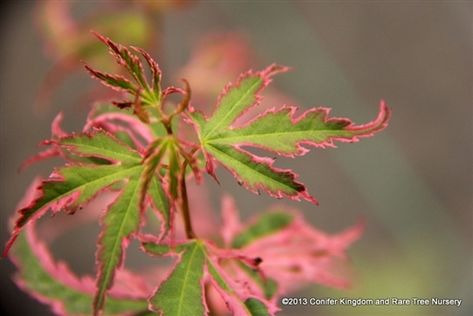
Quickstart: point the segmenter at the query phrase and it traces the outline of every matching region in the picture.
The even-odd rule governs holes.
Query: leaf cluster
[[[235,122],[261,102],[261,93],[276,74],[288,71],[287,67],[272,65],[263,70],[246,72],[234,83],[228,84],[219,96],[212,114],[207,117],[191,105],[191,86],[185,79],[184,88],[162,87],[162,74],[158,65],[149,54],[140,48],[123,46],[97,33],[97,38],[106,45],[114,59],[129,76],[107,73],[85,66],[88,72],[102,83],[122,93],[124,98],[93,109],[81,134],[68,134],[60,129],[60,117],[53,125],[53,137],[45,143],[51,147],[33,161],[57,155],[67,161],[36,187],[28,203],[20,209],[5,254],[19,236],[13,255],[20,269],[19,277],[24,287],[56,308],[56,312],[75,315],[88,314],[159,313],[166,316],[206,315],[213,306],[209,302],[209,286],[215,290],[230,311],[237,315],[273,315],[277,310],[277,297],[287,290],[287,280],[283,278],[287,261],[297,268],[292,275],[304,281],[339,286],[345,284],[328,272],[333,258],[340,255],[350,243],[359,236],[360,228],[333,238],[337,243],[310,227],[296,213],[284,211],[266,213],[247,226],[240,224],[231,201],[223,208],[225,225],[220,239],[215,242],[200,238],[194,233],[191,217],[197,215],[198,206],[189,201],[187,183],[191,178],[200,184],[202,171],[217,179],[216,166],[221,165],[230,171],[239,183],[253,193],[265,192],[273,197],[317,202],[292,170],[275,167],[273,157],[255,155],[248,149],[259,148],[271,154],[294,158],[305,154],[312,148],[334,147],[335,142],[356,142],[361,138],[370,136],[386,127],[390,112],[382,101],[377,119],[363,125],[357,125],[345,118],[330,117],[328,108],[312,108],[299,115],[297,107],[284,105],[270,109],[237,126]],[[109,202],[101,218],[101,231],[98,237],[96,257],[97,273],[92,289],[77,282],[66,282],[74,278],[57,272],[47,248],[35,237],[34,223],[47,212],[78,212],[97,196],[109,191],[117,193],[115,199]],[[143,251],[153,256],[172,256],[177,260],[153,291],[138,297],[116,294],[127,247],[131,239],[140,240]],[[143,234],[142,227],[148,221],[147,210],[152,210],[161,224],[153,236]],[[295,245],[279,258],[268,250],[277,245],[278,241]],[[178,223],[176,213],[181,213],[185,236],[176,238]],[[182,101],[173,104],[167,97],[172,94],[180,94]],[[147,78],[144,68],[144,61],[149,69]],[[271,270],[271,262],[281,270]],[[320,248],[311,248],[314,243]],[[313,266],[319,267],[316,274]]]

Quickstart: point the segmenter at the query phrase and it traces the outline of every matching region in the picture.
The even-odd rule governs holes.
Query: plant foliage
[[[315,283],[344,288],[349,283],[334,270],[336,261],[344,258],[346,248],[361,235],[362,227],[358,225],[332,237],[310,226],[298,212],[280,208],[259,215],[247,224],[241,223],[233,200],[228,196],[223,199],[221,237],[213,240],[196,236],[190,217],[199,218],[199,208],[188,196],[188,181],[193,179],[200,184],[202,171],[217,179],[216,166],[220,164],[230,171],[241,185],[253,192],[264,191],[273,197],[316,202],[292,170],[275,167],[273,157],[255,155],[250,149],[259,148],[270,154],[294,158],[305,154],[312,148],[334,147],[336,142],[354,142],[370,136],[386,127],[389,116],[389,109],[381,102],[379,113],[373,121],[363,125],[354,124],[349,119],[329,117],[329,108],[311,108],[298,115],[298,107],[284,105],[269,109],[239,124],[234,124],[246,113],[260,104],[262,92],[276,74],[287,71],[288,67],[272,65],[260,71],[247,71],[235,82],[227,85],[221,93],[212,114],[207,117],[191,105],[191,86],[185,79],[183,88],[171,87],[163,88],[161,69],[148,53],[136,47],[125,47],[99,34],[95,34],[108,48],[112,56],[128,75],[111,74],[85,66],[88,72],[106,86],[121,92],[124,98],[110,103],[97,105],[93,108],[81,133],[66,133],[60,127],[61,115],[53,123],[51,139],[44,143],[50,147],[26,163],[54,156],[62,157],[67,162],[53,171],[49,177],[36,184],[19,210],[5,254],[18,238],[10,255],[20,269],[16,279],[19,285],[59,314],[78,315],[156,314],[168,316],[206,315],[211,311],[218,314],[228,310],[235,315],[272,315],[278,311],[278,298],[301,285]],[[36,235],[37,220],[48,212],[80,213],[91,201],[108,192],[115,192],[114,198],[108,201],[100,220],[101,228],[97,243],[95,281],[91,278],[79,279],[62,263],[55,262],[46,245]],[[159,283],[124,270],[124,260],[128,244],[133,239],[140,241],[142,251],[154,257],[170,256],[175,262],[166,270],[159,272]],[[153,234],[143,232],[142,227],[149,221],[148,210],[152,210],[161,225]],[[175,104],[168,99],[171,94],[181,95],[181,101]],[[176,212],[182,215],[182,222],[177,220]],[[131,292],[124,285],[136,288]],[[149,69],[145,72],[143,60]]]

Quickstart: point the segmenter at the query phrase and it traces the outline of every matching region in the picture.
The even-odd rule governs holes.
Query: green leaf
[[[287,68],[275,65],[273,65],[262,71],[254,73],[253,72],[249,72],[240,79],[237,84],[226,87],[220,98],[215,111],[213,114],[202,127],[200,137],[204,141],[211,138],[222,130],[228,128],[242,113],[258,103],[258,98],[257,93],[269,83],[271,76],[279,72],[287,71]]]
[[[74,208],[86,202],[96,195],[99,191],[106,188],[114,183],[138,172],[141,167],[140,165],[133,165],[131,164],[124,167],[112,165],[102,165],[90,167],[82,167],[73,166],[61,168],[58,172],[61,178],[46,180],[41,187],[42,195],[30,206],[19,211],[21,215],[15,226],[19,229],[35,216],[46,211],[50,208],[54,211],[61,211],[61,207],[64,203],[70,208]],[[75,199],[75,194],[79,195]],[[65,199],[70,198],[70,200]]]
[[[272,165],[273,161],[268,158],[264,159],[250,154],[241,150],[236,149],[231,146],[212,144],[207,144],[205,147],[207,152],[217,159],[223,165],[230,170],[239,181],[243,185],[249,190],[257,193],[261,190],[265,190],[272,196],[277,198],[288,197],[297,200],[301,198],[312,200],[312,197],[308,194],[304,185],[296,181],[296,175],[289,170],[275,169]]]
[[[61,145],[70,150],[83,156],[90,156],[102,158],[115,162],[119,162],[124,165],[137,164],[141,161],[142,157],[137,152],[133,150],[127,145],[116,140],[106,133],[102,132],[96,132],[90,136],[86,135],[67,137],[61,140]]]
[[[98,246],[97,259],[98,263],[97,290],[94,300],[94,309],[95,313],[103,308],[106,291],[111,287],[115,271],[122,264],[123,251],[128,238],[132,233],[138,229],[140,217],[140,191],[141,185],[139,180],[140,175],[131,177],[119,196],[116,201],[112,204],[107,212],[103,221],[103,229],[98,242]]]
[[[259,217],[256,222],[250,225],[244,230],[237,235],[235,237],[232,242],[232,248],[241,248],[251,243],[256,240],[275,233],[282,230],[288,226],[292,223],[294,219],[294,215],[286,212],[272,212],[264,214]]]
[[[272,167],[273,159],[258,157],[241,148],[248,146],[259,147],[276,153],[280,155],[292,157],[307,153],[308,149],[303,145],[321,147],[334,147],[334,141],[354,142],[363,137],[368,137],[387,126],[389,111],[385,104],[381,102],[379,114],[375,120],[365,125],[355,125],[350,120],[343,118],[328,118],[329,108],[315,108],[307,111],[299,117],[293,117],[298,108],[283,106],[280,110],[272,109],[254,119],[242,127],[235,128],[231,125],[246,111],[259,102],[258,92],[270,82],[270,77],[275,73],[287,70],[287,68],[273,65],[262,71],[256,73],[250,72],[243,76],[236,85],[228,85],[222,93],[214,113],[207,119],[199,111],[194,111],[190,116],[197,130],[206,161],[207,172],[215,177],[213,160],[215,159],[229,169],[242,185],[251,191],[258,193],[260,189],[264,190],[270,195],[277,198],[287,197],[296,200],[304,199],[317,204],[316,200],[308,194],[304,185],[295,181],[296,175],[289,170],[279,170]]]
[[[41,301],[56,307],[56,313],[59,307],[66,315],[90,315],[92,312],[92,294],[75,289],[60,280],[57,276],[53,275],[41,264],[39,259],[33,251],[24,233],[20,235],[11,253],[18,268],[17,280],[20,280],[22,288],[34,295],[41,297]],[[115,315],[132,314],[147,310],[147,302],[144,300],[120,298],[109,298],[104,307],[104,315]]]
[[[104,305],[106,292],[112,286],[115,270],[121,265],[124,249],[127,245],[127,240],[139,227],[139,222],[143,211],[140,205],[141,197],[147,194],[163,215],[165,222],[165,227],[169,227],[169,205],[165,194],[159,186],[158,180],[154,176],[151,182],[152,187],[155,191],[151,193],[142,186],[144,169],[141,155],[105,132],[97,131],[93,133],[68,137],[59,140],[58,144],[65,153],[82,158],[71,162],[71,164],[58,170],[38,188],[39,196],[28,206],[20,211],[20,216],[16,223],[12,236],[6,247],[6,252],[26,223],[41,216],[50,209],[55,213],[64,210],[74,212],[101,191],[110,188],[122,191],[104,216],[103,230],[100,236],[97,254],[98,265],[97,286],[97,291],[94,301],[94,314],[98,313]],[[86,165],[83,158],[100,158],[111,162],[111,164],[95,164],[91,159]]]
[[[176,265],[169,277],[163,282],[155,293],[150,299],[150,303],[154,311],[161,312],[163,316],[184,316],[193,315],[197,316],[205,314],[205,307],[203,301],[203,297],[202,280],[204,271],[205,253],[202,242],[196,241],[191,243],[183,250],[180,260]]]
[[[206,142],[213,144],[237,145],[242,144],[261,147],[279,154],[288,156],[304,154],[309,150],[302,145],[310,145],[318,147],[334,147],[334,140],[341,141],[356,141],[361,137],[373,136],[373,133],[385,127],[389,113],[383,104],[380,109],[380,113],[377,119],[365,125],[354,125],[349,119],[343,118],[328,118],[329,109],[325,108],[317,108],[309,110],[297,118],[293,117],[298,109],[295,107],[283,107],[278,110],[272,109],[260,116],[244,127],[236,129],[227,129],[214,136]]]
[[[160,244],[153,241],[146,241],[142,242],[142,247],[148,254],[160,256],[171,254],[180,254],[180,260],[176,265],[168,278],[163,282],[150,299],[152,309],[164,316],[195,315],[197,316],[206,314],[206,309],[203,301],[206,297],[203,292],[202,284],[204,275],[210,278],[211,284],[215,286],[217,291],[224,301],[227,306],[234,315],[258,315],[253,313],[258,310],[252,304],[247,305],[244,299],[249,296],[246,290],[242,291],[241,286],[230,277],[222,266],[219,257],[219,252],[214,252],[214,247],[206,244],[200,240],[196,240],[187,243],[175,245],[174,247],[164,244]],[[265,303],[261,302],[262,306],[257,307],[267,312],[269,307]]]

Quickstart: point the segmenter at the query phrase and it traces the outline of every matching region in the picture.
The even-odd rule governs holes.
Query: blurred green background
[[[283,307],[281,315],[473,315],[472,225],[473,195],[473,129],[472,1],[202,1],[157,13],[137,0],[130,8],[143,10],[152,23],[147,26],[160,29],[149,36],[159,36],[158,44],[152,47],[169,83],[178,77],[177,73],[191,56],[193,48],[206,33],[239,32],[248,40],[253,51],[252,68],[260,69],[273,62],[293,67],[292,71],[275,79],[276,87],[303,107],[326,105],[333,108],[332,115],[351,117],[357,124],[373,119],[380,99],[385,99],[393,112],[390,126],[376,137],[353,144],[340,144],[338,149],[316,150],[295,161],[281,159],[278,166],[295,168],[312,194],[321,202],[319,208],[307,203],[283,202],[299,209],[320,229],[333,233],[353,224],[361,217],[366,223],[365,235],[349,251],[353,274],[353,286],[348,292],[315,286],[293,296],[375,298],[397,297],[410,298],[462,298],[461,308],[451,307]],[[8,235],[7,221],[28,184],[37,172],[45,175],[51,164],[37,165],[19,176],[16,171],[20,162],[36,151],[38,142],[49,136],[49,124],[57,111],[64,110],[66,130],[79,130],[85,117],[85,106],[78,105],[85,90],[96,84],[83,72],[76,73],[59,86],[48,110],[38,111],[34,104],[38,88],[53,63],[45,54],[37,22],[38,2],[20,1],[4,6],[1,11],[0,88],[1,215],[0,240],[5,241]],[[1,261],[1,303],[4,315],[50,315],[49,310],[18,290],[9,279],[15,269],[8,261]],[[221,187],[208,180],[213,204],[217,210],[222,192],[229,192],[235,196],[240,209],[247,216],[274,203],[271,198],[251,194],[239,187],[227,172],[220,170]],[[67,259],[78,272],[93,272],[93,257],[97,229],[80,236],[83,249],[77,249],[80,244],[58,246],[58,257]],[[72,2],[73,12],[78,19],[91,14],[112,13],[116,3],[123,12],[124,2]]]

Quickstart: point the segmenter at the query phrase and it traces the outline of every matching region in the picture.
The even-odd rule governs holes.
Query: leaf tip
[[[283,73],[291,70],[291,68],[286,66],[276,64],[272,64],[269,66],[261,71],[261,75],[266,78],[268,78],[280,73]]]
[[[1,256],[2,260],[3,259],[7,257],[10,250],[13,244],[17,238],[19,234],[19,232],[13,232],[12,236],[10,238],[7,242]]]

